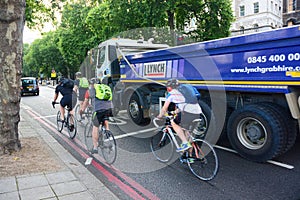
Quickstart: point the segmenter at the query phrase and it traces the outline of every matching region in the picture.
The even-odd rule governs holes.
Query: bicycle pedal
[[[187,159],[180,158],[179,161],[180,159],[181,164],[183,164],[187,163]]]

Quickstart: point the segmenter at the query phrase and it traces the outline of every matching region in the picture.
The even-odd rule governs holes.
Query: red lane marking
[[[101,171],[104,176],[111,182],[118,186],[121,189],[128,195],[132,198],[137,200],[139,199],[144,200],[144,198],[140,195],[132,188],[129,186],[125,184],[119,179],[115,176],[109,172],[109,171],[102,167],[102,165],[98,163],[93,159],[91,164],[99,171]],[[62,138],[65,142],[69,144],[72,148],[84,158],[86,159],[90,156],[87,154],[79,148],[73,142],[66,138]]]
[[[93,160],[91,164],[106,177],[111,182],[115,184],[123,191],[131,197],[135,199],[145,199],[130,187],[122,182],[122,181],[108,171],[103,168],[100,164]],[[142,193],[143,195],[152,200],[159,200],[159,198],[139,184],[129,177],[116,168],[110,165],[108,165],[103,159],[104,164],[112,169],[122,178],[133,187]],[[34,117],[40,122],[46,126],[54,132],[55,132],[70,146],[79,153],[82,157],[86,159],[86,158],[90,157],[89,155],[84,152],[77,146],[67,138],[63,137],[58,134],[56,129],[54,128],[48,123],[43,119],[39,118],[37,113],[32,112],[34,111],[26,110],[28,113]],[[76,143],[83,147],[82,143],[77,141],[80,141],[76,139]]]
[[[121,188],[122,188],[122,190],[132,198],[135,199],[145,199],[140,195],[133,189],[127,185],[125,184],[119,179],[114,176],[106,170],[98,163],[94,160],[92,160],[92,164],[99,170],[105,173],[105,175],[108,179],[110,181],[114,183]]]
[[[154,200],[160,200],[159,198],[148,190],[146,189],[138,183],[136,182],[132,179],[123,173],[118,169],[112,166],[112,168],[115,172],[118,175],[122,178],[124,179],[131,185],[139,191],[145,196],[149,199]]]

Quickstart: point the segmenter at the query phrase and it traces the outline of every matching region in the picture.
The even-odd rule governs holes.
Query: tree
[[[28,75],[38,77],[42,72],[46,77],[50,77],[51,72],[53,68],[58,72],[60,72],[65,75],[68,75],[67,64],[63,58],[58,47],[59,38],[57,32],[49,32],[44,35],[42,39],[37,39],[32,43],[28,49],[24,46],[23,69],[23,73]]]
[[[81,3],[78,3],[65,6],[62,17],[62,21],[61,25],[58,29],[59,39],[59,43],[58,43],[60,51],[64,59],[68,65],[69,69],[68,73],[72,76],[79,70],[81,62],[83,61],[87,54],[88,50],[95,46],[98,40],[86,23],[86,19],[88,14],[92,7],[88,5]]]
[[[19,112],[20,108],[20,81],[22,69],[22,47],[23,43],[22,39],[25,16],[25,0],[9,0],[5,1],[0,1],[0,50],[1,48],[0,61],[1,65],[0,72],[0,142],[0,148],[3,152],[5,150],[11,151],[18,150],[21,146],[18,135],[18,124],[20,120]]]
[[[186,0],[180,2],[177,7],[177,27],[183,26],[190,23],[191,19],[195,19],[197,27],[196,29],[189,32],[188,35],[196,39],[196,41],[203,41],[221,38],[229,36],[230,33],[229,30],[231,23],[233,20],[233,16],[231,8],[231,1],[227,0],[206,0],[198,1],[190,0]]]

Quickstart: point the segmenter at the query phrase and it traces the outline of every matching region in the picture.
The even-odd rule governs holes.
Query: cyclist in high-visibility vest
[[[78,91],[78,99],[80,106],[81,109],[84,100],[84,96],[86,92],[89,88],[89,82],[87,78],[83,77],[82,78],[82,73],[80,72],[76,72],[75,74],[76,78],[74,84],[74,90],[77,94]]]
[[[111,89],[108,85],[108,82],[106,78],[104,78],[101,83],[99,79],[95,79],[91,80],[91,85],[90,89],[86,92],[85,96],[85,100],[82,107],[81,106],[80,113],[82,114],[84,110],[85,110],[89,103],[88,103],[90,98],[94,98],[91,100],[94,101],[94,112],[92,116],[93,128],[92,132],[93,144],[93,148],[91,151],[92,155],[93,154],[98,152],[97,144],[98,140],[98,133],[99,127],[102,122],[106,130],[109,130],[109,126],[108,122],[109,118],[112,114],[112,93]]]

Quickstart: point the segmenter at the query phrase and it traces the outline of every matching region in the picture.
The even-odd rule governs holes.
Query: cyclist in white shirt
[[[167,111],[168,113],[168,109],[171,103],[174,103],[176,106],[174,112],[176,112],[178,116],[173,120],[171,120],[171,124],[173,128],[178,135],[182,142],[181,146],[176,150],[179,152],[184,151],[192,147],[190,143],[187,139],[182,127],[188,130],[189,127],[188,127],[191,122],[195,119],[199,119],[199,117],[202,112],[200,105],[197,103],[191,104],[193,103],[186,103],[186,99],[182,93],[176,88],[178,88],[180,84],[177,79],[171,79],[169,80],[168,80],[166,85],[168,93],[166,100],[163,107],[162,108],[160,114],[156,117],[161,118],[162,118]]]

